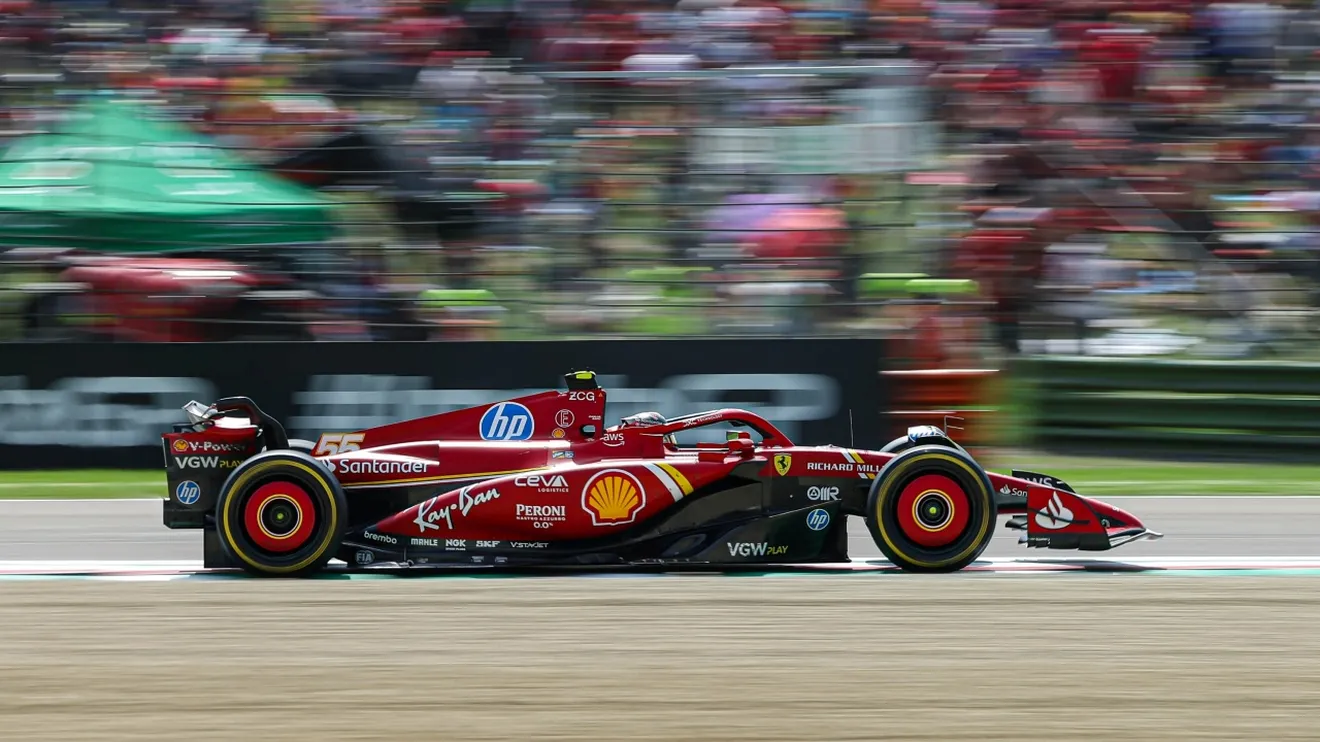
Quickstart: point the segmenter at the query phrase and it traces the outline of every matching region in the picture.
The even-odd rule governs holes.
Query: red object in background
[[[751,251],[755,257],[770,260],[795,260],[832,257],[843,236],[846,225],[842,213],[835,209],[816,207],[788,207],[782,209],[759,224],[757,228],[762,231],[752,239]]]
[[[1091,66],[1097,71],[1100,85],[1100,93],[1103,100],[1113,102],[1133,100],[1136,96],[1136,87],[1148,48],[1155,40],[1149,35],[1137,34],[1093,33],[1090,38],[1080,42],[1078,57],[1081,62]]]
[[[1016,252],[1026,247],[1032,235],[1031,229],[1006,229],[978,228],[963,237],[958,247],[955,262],[959,275],[976,278],[981,285],[983,294],[993,300],[1004,299],[1005,293],[1003,285],[1014,265]]]
[[[57,281],[84,285],[83,293],[58,297],[95,322],[85,328],[94,335],[109,339],[144,342],[201,342],[221,339],[229,332],[260,334],[261,328],[240,328],[224,320],[257,319],[257,309],[263,319],[283,318],[282,323],[300,324],[294,317],[315,315],[319,309],[314,299],[295,296],[258,305],[246,301],[250,291],[276,288],[295,289],[293,278],[284,275],[260,272],[240,263],[211,259],[115,256],[96,255],[65,258],[72,263],[59,274]],[[308,326],[303,328],[310,334],[313,328]]]

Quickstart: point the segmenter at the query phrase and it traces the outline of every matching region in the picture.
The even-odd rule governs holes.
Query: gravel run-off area
[[[867,575],[863,576],[322,580],[190,580],[158,583],[45,580],[0,583],[0,738],[16,740],[241,740],[253,742],[390,739],[467,740],[682,740],[688,742],[801,742],[808,740],[1315,740],[1320,708],[1320,577]]]

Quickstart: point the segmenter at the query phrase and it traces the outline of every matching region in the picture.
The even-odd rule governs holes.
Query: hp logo
[[[480,435],[483,440],[494,441],[516,441],[527,440],[532,437],[535,423],[533,417],[528,408],[521,404],[513,402],[502,402],[491,407],[485,412],[480,421]]]
[[[200,498],[201,493],[199,485],[193,481],[184,481],[177,486],[175,492],[176,499],[180,504],[187,505],[191,505],[197,502]]]
[[[807,518],[807,524],[810,529],[814,531],[820,531],[828,527],[830,520],[829,513],[823,509],[818,508],[809,512]]]

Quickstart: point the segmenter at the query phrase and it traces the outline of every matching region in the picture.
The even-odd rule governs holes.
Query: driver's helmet
[[[621,423],[621,427],[628,428],[641,428],[662,425],[668,422],[666,418],[657,412],[651,411],[646,411],[622,418]],[[669,445],[676,446],[676,440],[674,434],[664,435],[664,442]]]

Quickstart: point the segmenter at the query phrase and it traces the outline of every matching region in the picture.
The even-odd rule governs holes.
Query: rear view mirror
[[[750,455],[754,448],[754,444],[750,440],[743,438],[738,438],[728,441],[728,447],[730,452],[745,456]]]

